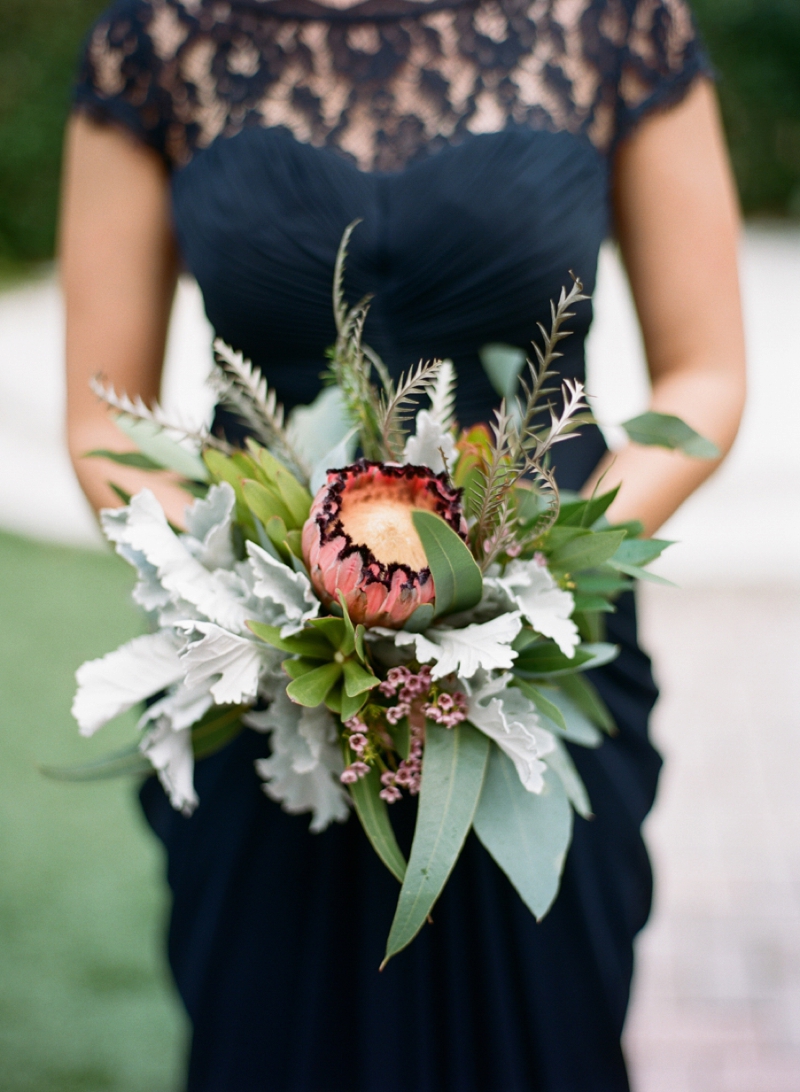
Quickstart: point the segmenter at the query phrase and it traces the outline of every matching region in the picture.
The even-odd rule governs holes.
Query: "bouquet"
[[[83,735],[90,735],[118,715],[146,700],[138,738],[129,750],[63,776],[84,777],[155,769],[175,807],[189,814],[199,802],[193,784],[193,765],[246,729],[269,733],[271,756],[256,763],[266,793],[289,813],[309,813],[312,833],[356,814],[377,855],[401,885],[385,960],[408,945],[426,921],[472,829],[538,919],[553,903],[571,836],[573,811],[589,817],[590,802],[565,743],[596,747],[615,724],[585,672],[612,660],[618,650],[603,640],[603,615],[668,543],[642,538],[639,524],[610,525],[605,515],[616,490],[585,497],[559,494],[551,464],[552,450],[591,418],[581,382],[565,380],[554,410],[554,364],[572,305],[584,298],[579,280],[562,293],[514,395],[502,401],[492,424],[459,431],[454,418],[456,374],[447,359],[421,363],[395,382],[363,337],[369,299],[348,307],[342,291],[350,225],[337,257],[333,297],[337,336],[325,375],[328,384],[316,402],[286,417],[263,376],[220,340],[214,382],[219,400],[239,415],[251,435],[241,450],[206,432],[187,436],[177,423],[97,380],[94,384],[140,452],[92,452],[139,468],[176,471],[191,497],[184,531],[171,527],[155,495],[146,489],[101,516],[104,533],[139,574],[133,597],[150,617],[152,631],[79,668],[73,712]],[[711,446],[678,419],[648,413],[625,426],[634,438],[709,455]],[[392,807],[404,795],[419,797],[413,841],[407,861],[393,832]]]

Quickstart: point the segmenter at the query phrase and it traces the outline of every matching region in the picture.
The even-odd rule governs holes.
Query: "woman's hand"
[[[95,509],[122,503],[107,483],[111,480],[131,494],[146,486],[156,492],[171,521],[182,526],[188,497],[168,474],[152,474],[124,467],[107,460],[83,457],[93,449],[124,451],[135,449],[109,417],[108,408],[90,391],[89,380],[99,372],[119,390],[150,403],[158,397],[167,331],[177,276],[177,259],[170,219],[168,176],[160,157],[118,129],[75,116],[67,129],[60,247],[61,273],[66,309],[67,414],[69,451],[81,486]]]
[[[736,435],[745,398],[745,353],[738,280],[737,251],[739,224],[737,203],[713,90],[708,81],[700,79],[680,105],[647,118],[618,151],[614,167],[614,208],[617,233],[640,320],[652,384],[651,410],[678,415],[727,454]],[[585,489],[589,493],[604,471],[603,490],[624,483],[608,514],[611,521],[641,520],[647,534],[652,534],[719,464],[660,449],[632,444],[604,461]]]

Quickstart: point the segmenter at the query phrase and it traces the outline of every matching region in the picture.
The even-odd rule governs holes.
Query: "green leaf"
[[[606,563],[596,570],[576,574],[574,580],[576,591],[581,593],[613,596],[633,586],[630,582],[622,577]]]
[[[299,658],[288,658],[282,662],[282,667],[285,673],[293,680],[301,677],[318,668],[320,664],[318,659],[308,659],[301,657]]]
[[[88,762],[73,766],[66,767],[46,765],[39,765],[38,770],[44,776],[52,780],[79,782],[108,779],[124,776],[139,776],[154,772],[150,761],[139,751],[139,741],[125,748]]]
[[[566,795],[575,810],[582,818],[587,819],[592,818],[592,811],[587,791],[570,755],[563,743],[555,736],[555,749],[542,757],[544,761],[559,778]]]
[[[294,556],[302,561],[302,530],[287,530],[286,539],[286,544],[288,548]]]
[[[520,348],[502,343],[490,343],[482,346],[478,351],[479,358],[486,374],[499,397],[508,399],[512,398],[516,391],[520,373],[526,362],[526,352]]]
[[[116,452],[105,449],[95,449],[86,453],[84,457],[104,458],[117,464],[147,471],[158,471],[163,469],[162,465],[140,452]]]
[[[269,533],[269,524],[273,517],[279,517],[284,524],[282,541],[285,540],[287,526],[292,520],[289,510],[277,490],[250,479],[245,479],[240,483],[245,502],[250,510],[262,523]]]
[[[107,482],[109,486],[115,494],[122,502],[124,505],[128,505],[131,501],[132,495],[113,482]]]
[[[633,578],[672,587],[676,586],[673,582],[667,579],[638,566],[625,564],[612,559],[609,563],[613,568]]]
[[[347,630],[343,619],[328,617],[311,619],[310,625],[314,627],[319,633],[323,635],[334,649],[341,650],[343,645],[347,644]]]
[[[355,650],[356,654],[363,664],[366,662],[366,655],[364,643],[365,628],[362,624],[356,625],[355,634]]]
[[[578,676],[568,676],[558,679],[558,685],[547,688],[553,705],[559,710],[560,720],[555,721],[545,709],[539,710],[551,721],[547,726],[568,741],[592,748],[599,746],[602,741],[602,734],[592,720],[564,691],[562,684],[565,678],[570,679]]]
[[[615,498],[619,491],[620,485],[613,489],[605,493],[586,500],[577,501],[562,505],[557,522],[557,526],[577,526],[590,529],[594,524],[606,511]]]
[[[389,937],[383,966],[393,956],[411,942],[423,925],[451,873],[471,825],[481,791],[489,748],[489,738],[469,724],[463,723],[452,730],[428,723],[427,727],[418,815],[410,857]]]
[[[339,590],[337,595],[342,611],[342,621],[344,625],[344,636],[338,648],[347,656],[351,655],[355,650],[356,646],[356,636],[343,593]],[[363,655],[360,656],[363,662]]]
[[[637,566],[643,566],[657,558],[666,548],[674,543],[668,540],[627,538],[622,542],[610,561],[612,565],[616,562]]]
[[[562,713],[558,706],[543,694],[541,690],[535,687],[528,681],[516,677],[515,684],[534,704],[539,712],[548,718],[566,733],[567,727]]]
[[[286,523],[293,529],[301,529],[308,517],[312,501],[311,495],[291,473],[285,467],[279,466],[276,474],[277,486],[281,497],[289,511],[291,520]]]
[[[589,532],[569,542],[549,556],[550,569],[573,572],[594,568],[602,564],[612,557],[626,537],[625,531],[604,531],[600,532]]]
[[[398,881],[402,884],[406,871],[407,865],[399,846],[390,820],[386,802],[380,798],[379,793],[381,789],[380,774],[377,769],[372,769],[369,774],[348,787],[357,815],[368,838],[378,856]]]
[[[545,788],[541,794],[529,793],[522,784],[513,763],[496,745],[492,743],[483,790],[474,819],[474,829],[481,842],[507,876],[537,920],[542,920],[555,899],[572,833],[572,811],[559,778],[550,769],[544,774]]]
[[[575,706],[589,718],[591,722],[610,734],[616,733],[617,728],[612,716],[594,686],[583,674],[565,675],[559,679],[558,686]]]
[[[622,426],[631,440],[640,444],[664,447],[670,449],[678,449],[691,456],[706,459],[716,459],[721,455],[720,450],[713,442],[703,437],[677,416],[658,413],[650,411],[624,422]]]
[[[338,714],[343,722],[347,721],[361,710],[368,698],[368,692],[363,692],[354,696],[349,696],[341,685],[338,698],[339,704]]]
[[[199,759],[215,753],[240,734],[243,729],[241,717],[249,709],[248,705],[235,705],[231,706],[214,706],[192,727],[191,738],[195,758]]]
[[[513,672],[532,677],[554,677],[568,675],[602,666],[616,658],[620,649],[615,645],[604,643],[588,643],[579,645],[571,659],[565,656],[553,642],[542,642],[527,649],[520,654],[514,664]]]
[[[407,760],[410,753],[410,745],[411,739],[409,722],[407,717],[403,717],[397,724],[389,727],[390,734],[394,743],[395,749],[403,760]]]
[[[579,646],[576,650],[572,658],[567,657],[553,641],[541,641],[520,652],[514,664],[514,671],[520,670],[530,674],[543,675],[564,671],[571,672],[577,670],[591,659],[591,655]]]
[[[208,481],[208,472],[203,460],[200,456],[190,451],[169,437],[161,426],[151,421],[135,419],[120,413],[115,419],[117,426],[134,442],[141,452],[162,468],[171,470],[186,478],[197,481]]]
[[[419,605],[408,619],[403,627],[404,631],[415,633],[424,632],[432,622],[435,612],[435,608],[431,603]]]
[[[309,707],[315,707],[323,703],[328,692],[341,677],[342,669],[341,665],[337,663],[326,663],[304,674],[290,683],[287,689],[287,695],[298,704]]]
[[[574,599],[574,614],[589,612],[614,613],[615,608],[609,600],[599,595],[590,595],[577,593],[573,593]]]
[[[440,516],[422,509],[415,509],[412,513],[412,519],[423,546],[433,579],[435,592],[435,616],[467,610],[476,605],[482,597],[482,578],[480,570],[466,545]]]
[[[351,698],[364,693],[378,685],[380,680],[370,671],[353,659],[349,659],[342,664],[344,675],[344,687],[346,695]]]
[[[324,660],[332,659],[334,649],[324,635],[315,629],[307,627],[297,634],[282,638],[280,634],[280,627],[260,623],[249,619],[246,624],[249,630],[257,637],[273,647],[289,653]]]

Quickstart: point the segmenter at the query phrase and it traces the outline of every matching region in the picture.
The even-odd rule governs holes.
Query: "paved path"
[[[642,593],[643,638],[654,653],[663,694],[655,720],[655,735],[667,759],[660,797],[646,830],[656,863],[657,897],[654,918],[641,938],[634,1000],[626,1036],[637,1092],[796,1092],[800,1087],[800,811],[797,785],[800,766],[800,457],[800,232],[750,228],[743,245],[743,282],[751,368],[751,398],[738,443],[726,465],[673,519],[664,532],[683,543],[667,553],[661,570],[681,584],[680,590],[646,587]],[[61,311],[54,282],[48,279],[0,297],[0,526],[51,539],[97,545],[98,534],[72,476],[62,442]],[[623,276],[611,248],[603,253],[588,377],[598,413],[609,425],[639,411],[646,396],[638,334]],[[208,367],[208,335],[194,285],[182,284],[172,327],[164,401],[200,418],[209,404],[201,382]]]

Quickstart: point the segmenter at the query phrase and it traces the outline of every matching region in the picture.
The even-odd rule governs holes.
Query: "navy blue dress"
[[[330,0],[121,0],[99,21],[88,41],[76,94],[78,108],[129,129],[165,159],[170,171],[175,232],[183,261],[199,282],[216,333],[258,363],[287,407],[314,399],[326,348],[335,340],[330,301],[334,258],[343,229],[358,216],[345,283],[350,300],[375,293],[366,336],[395,374],[422,357],[452,357],[459,375],[458,414],[462,425],[488,420],[497,399],[479,363],[479,347],[494,341],[527,347],[573,269],[593,291],[599,246],[609,230],[609,176],[615,148],[643,113],[677,100],[705,65],[683,0],[370,0],[348,8]],[[378,973],[398,890],[353,819],[312,836],[305,816],[288,816],[262,792],[253,762],[268,753],[268,739],[250,731],[196,768],[199,808],[188,820],[172,810],[154,778],[142,789],[143,810],[167,851],[172,902],[169,961],[194,1028],[186,1081],[189,1092],[620,1092],[629,1087],[620,1040],[629,995],[633,939],[649,915],[651,875],[639,828],[653,801],[660,762],[646,731],[656,694],[648,658],[637,645],[633,596],[626,596],[607,626],[622,655],[592,677],[621,729],[597,750],[572,749],[595,810],[593,821],[577,819],[560,894],[546,919],[538,925],[477,839],[471,835],[433,917],[412,945]],[[599,431],[562,446],[558,470],[563,486],[579,488],[605,450]],[[580,304],[560,365],[564,376],[582,377],[591,306]],[[393,807],[401,843],[410,841],[414,803]]]

